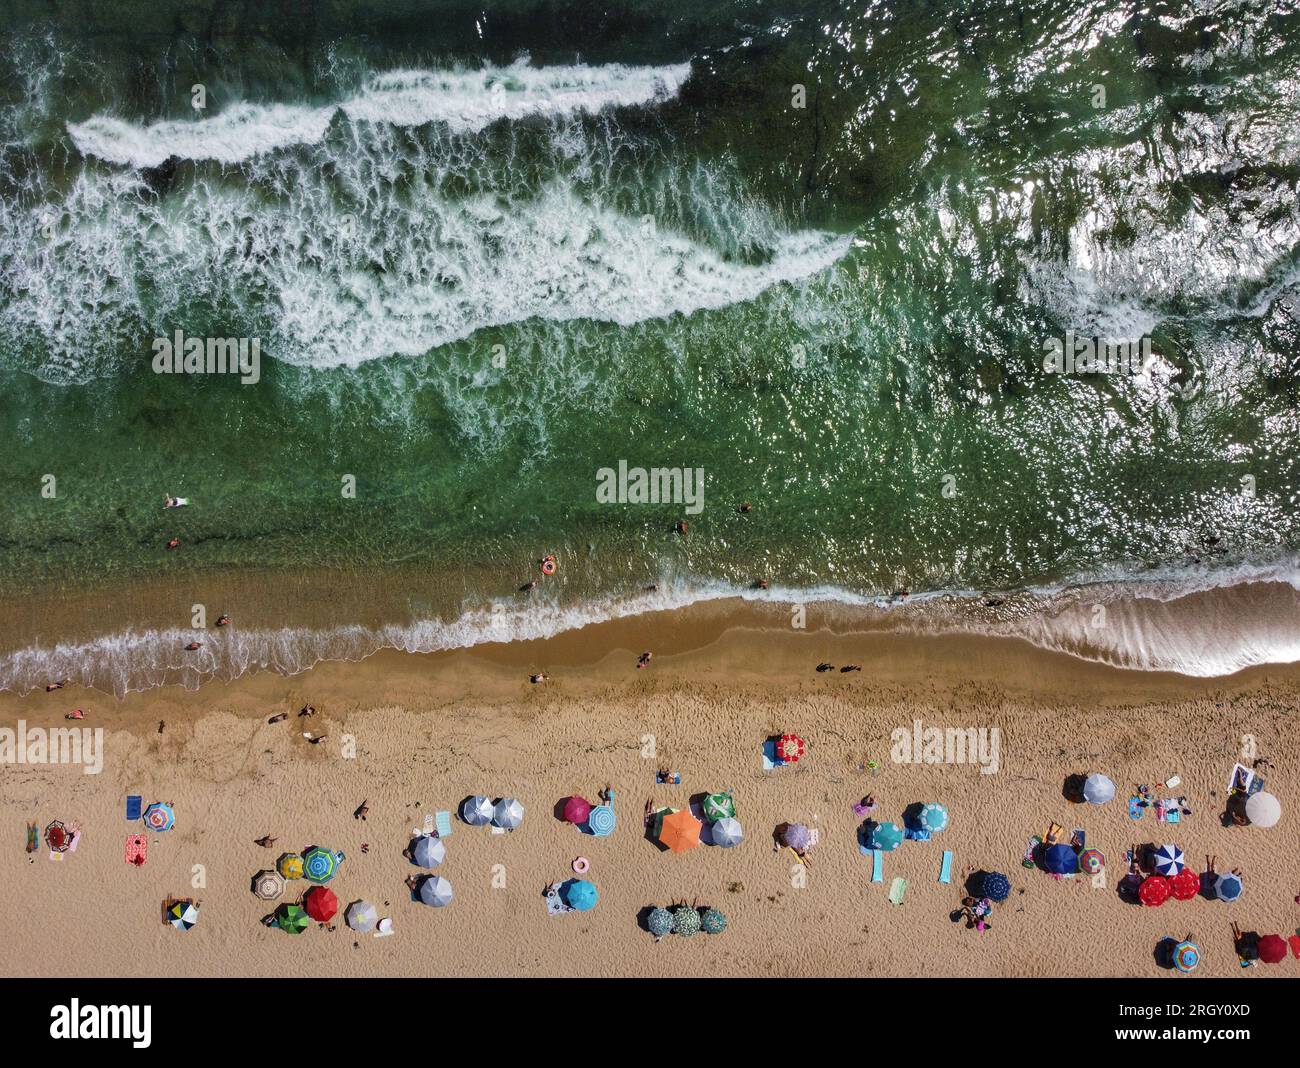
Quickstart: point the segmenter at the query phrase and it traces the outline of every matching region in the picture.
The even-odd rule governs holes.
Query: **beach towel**
[[[776,757],[775,744],[770,738],[762,744],[762,767],[763,771],[768,772],[774,770],[776,766],[775,755]]]
[[[1137,795],[1129,797],[1129,817],[1134,820],[1141,819],[1145,810],[1142,797]]]
[[[126,799],[126,819],[130,821],[140,820],[142,813],[142,797],[139,795],[128,795]]]
[[[39,848],[38,841],[39,832],[36,824],[29,822],[27,826],[27,832],[26,853],[34,853]]]
[[[945,851],[943,855],[941,869],[938,880],[939,883],[948,884],[951,882],[951,878],[953,855],[952,851]]]
[[[445,810],[435,813],[435,824],[438,837],[443,838],[450,836],[453,831],[450,812]]]
[[[1076,846],[1080,851],[1086,848],[1086,832],[1082,829],[1075,828],[1072,832],[1072,844]]]
[[[143,835],[126,835],[125,858],[126,862],[138,867],[143,865],[147,859],[147,838]]]
[[[875,883],[883,882],[883,851],[878,849],[871,850],[873,861],[873,869],[871,881]]]
[[[906,879],[900,877],[896,877],[891,884],[888,898],[891,903],[895,905],[901,905],[908,885]]]

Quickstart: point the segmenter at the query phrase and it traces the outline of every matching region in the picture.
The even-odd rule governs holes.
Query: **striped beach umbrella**
[[[1096,849],[1085,849],[1078,857],[1079,869],[1088,874],[1097,874],[1105,868],[1105,858],[1103,853]]]
[[[468,824],[478,826],[486,825],[492,822],[494,807],[491,800],[484,796],[472,796],[467,798],[462,802],[460,813],[463,820]]]
[[[308,890],[304,898],[304,906],[307,913],[312,919],[322,923],[327,922],[337,914],[339,906],[338,899],[332,890],[324,886],[315,886]]]
[[[949,812],[943,805],[931,802],[923,807],[919,817],[920,826],[925,830],[934,833],[942,831],[949,825]]]
[[[360,933],[369,933],[375,930],[379,919],[377,910],[373,904],[364,900],[351,903],[345,912],[345,922],[349,928]]]
[[[284,877],[276,871],[270,870],[262,870],[257,873],[253,880],[253,891],[260,899],[269,901],[278,899],[284,892],[286,885]]]
[[[1170,895],[1169,879],[1160,875],[1150,875],[1143,880],[1138,890],[1138,896],[1142,905],[1149,907],[1157,907],[1165,902]]]
[[[424,868],[432,868],[442,863],[446,856],[446,848],[444,843],[438,836],[426,835],[417,840],[412,850],[412,858],[415,864]]]
[[[660,822],[658,841],[671,851],[681,853],[699,846],[702,824],[687,810],[675,810],[664,816]]]
[[[513,798],[503,798],[496,801],[493,811],[492,823],[501,828],[512,830],[520,826],[524,817],[524,808],[518,800]]]
[[[1113,799],[1116,793],[1116,787],[1114,782],[1104,774],[1094,772],[1088,775],[1083,786],[1083,797],[1088,803],[1096,805],[1104,804]]]
[[[331,880],[337,872],[341,855],[319,846],[312,846],[302,855],[303,875],[309,881],[319,884],[324,884]]]
[[[587,880],[577,879],[569,879],[562,884],[560,888],[561,897],[568,906],[577,911],[588,911],[596,906],[598,899],[598,892],[594,884]]]
[[[702,927],[701,917],[697,909],[687,906],[680,906],[673,910],[673,934],[689,937],[700,931]]]
[[[425,878],[421,883],[419,889],[419,897],[422,902],[433,907],[444,907],[452,901],[454,896],[452,886],[449,880],[441,876],[431,876]]]
[[[616,825],[616,819],[613,807],[608,805],[601,805],[592,808],[587,819],[587,828],[592,835],[600,837],[607,836],[612,833]]]
[[[171,925],[179,930],[187,931],[197,924],[199,916],[198,906],[191,902],[180,901],[170,906],[168,910],[168,919]]]
[[[300,906],[293,904],[283,904],[276,910],[276,926],[282,931],[292,934],[300,934],[310,926],[311,921],[307,912]]]
[[[709,934],[717,934],[725,930],[727,923],[725,915],[717,909],[710,908],[705,911],[701,921],[702,930]]]
[[[169,830],[174,826],[175,818],[173,809],[167,804],[160,802],[156,802],[147,807],[142,818],[148,828],[156,832],[161,832]]]
[[[1194,899],[1200,892],[1201,886],[1201,878],[1199,874],[1186,867],[1170,879],[1170,886],[1171,894],[1176,900],[1185,901]]]
[[[713,822],[725,818],[734,818],[736,814],[735,804],[732,794],[728,792],[718,792],[706,796],[702,804],[702,810],[707,820]]]
[[[1199,948],[1194,942],[1184,941],[1177,944],[1173,951],[1173,962],[1176,969],[1181,972],[1188,973],[1195,970],[1199,963],[1200,957]]]
[[[281,855],[277,862],[277,871],[286,880],[302,879],[304,875],[303,857],[296,853],[289,852]]]
[[[647,927],[652,935],[657,938],[661,938],[672,932],[674,924],[673,914],[666,909],[661,907],[655,907],[647,917]]]
[[[889,822],[875,823],[871,826],[868,838],[869,848],[889,852],[896,850],[902,843],[904,839],[904,831],[895,823]]]
[[[64,823],[58,820],[53,820],[46,827],[44,831],[44,840],[51,852],[60,853],[67,851],[71,844],[71,834]]]
[[[1241,895],[1244,888],[1241,878],[1234,873],[1229,872],[1219,875],[1216,880],[1214,886],[1216,897],[1221,900],[1228,902],[1237,900]]]
[[[737,845],[745,838],[742,826],[736,818],[724,818],[713,824],[711,830],[711,840],[714,845],[729,848]]]
[[[1177,845],[1165,844],[1159,847],[1153,855],[1153,867],[1158,874],[1166,876],[1175,876],[1186,867],[1184,853]]]

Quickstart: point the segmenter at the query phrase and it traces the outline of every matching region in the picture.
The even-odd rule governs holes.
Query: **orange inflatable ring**
[[[548,556],[541,561],[541,570],[544,575],[552,575],[556,572],[557,568],[556,558],[553,556]]]

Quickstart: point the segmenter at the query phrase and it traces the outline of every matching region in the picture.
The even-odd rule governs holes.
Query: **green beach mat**
[[[907,888],[907,880],[901,877],[896,877],[891,884],[888,897],[889,901],[895,905],[901,905]]]

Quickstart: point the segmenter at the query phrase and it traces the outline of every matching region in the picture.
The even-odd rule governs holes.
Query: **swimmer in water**
[[[228,615],[222,614],[216,621],[215,625],[219,627],[228,625],[232,622]]]
[[[195,651],[201,648],[202,644],[196,641],[193,641],[185,646],[185,651]]]
[[[689,530],[689,523],[685,520],[679,520],[674,527],[674,532],[680,535],[686,535]]]
[[[189,502],[188,498],[178,497],[168,495],[165,499],[164,508],[174,508],[187,506]]]
[[[652,652],[646,651],[641,654],[638,660],[637,667],[639,670],[647,667],[652,657]]]
[[[538,673],[530,675],[530,683],[535,684],[543,683],[549,679],[548,675],[541,673]]]
[[[173,538],[166,543],[166,548],[170,550],[175,549],[180,545],[180,538]]]

